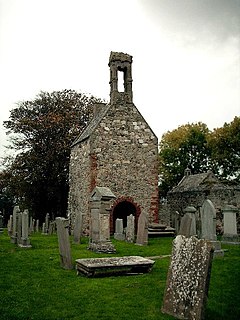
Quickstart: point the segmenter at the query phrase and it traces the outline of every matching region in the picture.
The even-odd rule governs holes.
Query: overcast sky
[[[120,51],[133,55],[133,101],[160,140],[163,133],[174,129],[183,124],[202,121],[211,129],[223,126],[224,122],[231,122],[235,116],[240,116],[240,0],[30,0],[0,0],[0,113],[1,117],[0,138],[0,156],[3,155],[3,147],[6,143],[5,131],[1,122],[8,119],[10,109],[14,108],[16,102],[33,98],[42,90],[50,92],[54,90],[71,89],[91,94],[109,101],[109,73],[108,62],[110,51]]]

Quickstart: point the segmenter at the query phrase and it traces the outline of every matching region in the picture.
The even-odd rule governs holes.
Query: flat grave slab
[[[77,274],[83,274],[89,277],[100,276],[122,275],[139,274],[146,273],[150,272],[155,262],[156,261],[138,256],[126,256],[124,257],[118,257],[100,258],[78,259],[76,261],[76,266]]]

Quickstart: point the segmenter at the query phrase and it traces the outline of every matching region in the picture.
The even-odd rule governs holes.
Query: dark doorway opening
[[[126,228],[127,224],[127,216],[132,215],[136,216],[136,208],[131,202],[125,201],[121,201],[123,202],[118,203],[114,209],[113,212],[113,222],[114,232],[115,230],[115,222],[117,218],[119,219],[123,219],[123,228]]]

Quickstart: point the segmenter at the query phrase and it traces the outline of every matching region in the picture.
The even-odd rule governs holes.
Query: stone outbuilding
[[[95,104],[93,119],[72,145],[69,174],[69,183],[70,187],[69,194],[68,214],[73,224],[76,216],[82,214],[84,218],[84,230],[88,229],[90,213],[90,195],[93,189],[97,186],[109,188],[117,198],[112,202],[110,214],[110,229],[113,234],[116,218],[122,218],[126,228],[127,216],[133,213],[137,225],[139,214],[144,210],[148,214],[149,222],[158,222],[158,139],[133,102],[132,83],[132,55],[116,52],[111,52],[109,60],[110,74],[110,104]],[[124,81],[124,91],[120,92],[118,88],[118,81],[122,73]]]

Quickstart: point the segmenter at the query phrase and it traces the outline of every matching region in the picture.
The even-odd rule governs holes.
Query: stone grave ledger
[[[186,238],[185,236],[180,235],[173,241],[173,245],[171,262],[168,273],[167,281],[162,309],[162,312],[169,314],[179,319],[200,320],[204,318],[204,311],[207,299],[213,253],[213,248],[210,242],[203,239],[199,240],[195,237]]]
[[[123,257],[98,258],[82,259],[76,259],[76,266],[77,274],[83,274],[89,277],[98,276],[125,275],[136,274],[140,274],[150,272],[155,262],[153,260],[145,258],[138,256],[127,256]]]

